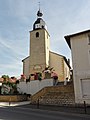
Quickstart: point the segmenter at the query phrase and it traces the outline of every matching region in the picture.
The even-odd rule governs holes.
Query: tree
[[[9,80],[9,76],[7,75],[2,75],[2,79],[3,78],[5,82]]]

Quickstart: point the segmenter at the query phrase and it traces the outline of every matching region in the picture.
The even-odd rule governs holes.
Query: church
[[[50,36],[48,31],[47,28],[46,24],[42,17],[43,15],[40,9],[40,7],[37,13],[37,19],[34,23],[33,25],[33,29],[34,30],[30,31],[30,47],[29,56],[22,60],[23,64],[23,73],[26,77],[27,79],[30,78],[30,80],[34,80],[38,79],[35,75],[40,73],[42,77],[41,79],[44,79],[48,77],[45,77],[45,72],[43,71],[49,70],[49,72],[54,73],[58,76],[58,80],[60,81],[64,81],[66,78],[70,79],[70,67],[71,69],[70,65],[69,60],[67,60],[65,56],[58,54],[54,52],[50,51]],[[49,75],[50,79],[52,77],[51,74]]]

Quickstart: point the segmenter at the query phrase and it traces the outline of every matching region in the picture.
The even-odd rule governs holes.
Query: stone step
[[[64,105],[71,105],[75,104],[75,99],[74,95],[73,86],[69,85],[71,86],[57,86],[49,87],[44,90],[46,90],[43,95],[42,93],[41,96],[37,97],[37,99],[33,99],[32,102],[33,103],[35,103],[35,105],[38,101],[39,98],[39,102],[40,104],[53,105],[61,105],[59,106]]]

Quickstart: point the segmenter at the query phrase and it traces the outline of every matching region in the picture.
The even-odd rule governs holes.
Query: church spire
[[[40,1],[39,4],[39,9],[37,13],[37,15],[38,17],[42,17],[43,15],[40,9]]]
[[[40,9],[40,1],[39,3],[39,9],[37,13],[37,19],[34,23],[33,26],[33,30],[40,29],[46,29],[47,31],[47,27],[45,22],[42,18],[43,14]]]

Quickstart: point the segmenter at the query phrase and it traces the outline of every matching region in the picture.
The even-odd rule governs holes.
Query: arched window
[[[39,32],[36,32],[36,37],[39,37]]]

